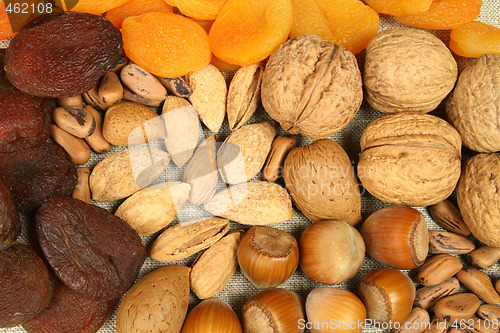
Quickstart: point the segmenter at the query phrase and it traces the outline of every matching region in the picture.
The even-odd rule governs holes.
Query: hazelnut
[[[216,298],[211,298],[203,301],[192,310],[187,317],[182,329],[182,333],[208,333],[212,332],[223,333],[241,333],[242,330],[240,322],[237,316],[228,304],[221,300]]]

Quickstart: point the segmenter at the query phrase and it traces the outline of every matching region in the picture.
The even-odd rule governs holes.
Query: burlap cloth
[[[383,115],[364,102],[361,108],[352,122],[344,130],[330,138],[341,145],[351,158],[353,165],[357,163],[360,150],[359,143],[360,137],[363,131],[370,122]],[[215,296],[224,300],[231,306],[239,317],[242,307],[248,299],[261,291],[247,280],[243,273],[238,269],[226,287]],[[298,293],[305,299],[311,290],[322,285],[307,278],[299,268],[291,278],[280,286]],[[500,27],[500,0],[483,0],[482,10],[477,20]],[[289,221],[273,226],[291,233],[298,239],[301,233],[311,222],[295,208],[295,216]],[[334,287],[345,288],[355,292],[360,278],[372,270],[384,266],[367,256],[361,269],[352,279]],[[371,196],[365,191],[362,195],[362,213],[364,220],[373,212],[388,205]],[[18,242],[28,244],[33,238],[32,222],[25,217],[23,233]],[[162,177],[168,180],[182,180],[182,171],[171,162],[166,172]],[[390,16],[380,15],[380,31],[389,28],[403,26]],[[115,332],[115,317],[118,308],[117,304],[111,316],[98,332],[104,333]],[[140,271],[139,278],[163,264],[148,257]],[[178,215],[183,220],[198,217],[200,212],[187,205]],[[255,114],[248,123],[260,122],[270,118],[261,107]],[[495,282],[500,276],[500,266],[498,263],[485,272],[492,277]],[[417,208],[424,214],[430,230],[440,228],[433,222],[425,208]],[[113,212],[122,201],[108,203],[92,202]],[[93,154],[86,166],[91,168],[107,155]],[[222,141],[230,132],[226,120],[218,134],[218,140]],[[448,45],[450,30],[446,31],[432,32]],[[460,71],[472,60],[456,56]],[[144,246],[149,247],[159,233],[143,238]],[[8,329],[0,329],[0,333],[9,332],[26,332],[21,326]],[[312,140],[300,136],[296,136],[298,145],[308,145]],[[201,301],[191,293],[190,298],[190,310]],[[372,327],[366,327],[362,332],[384,332],[389,330]],[[186,259],[175,262],[179,264],[191,265],[196,256],[192,256]],[[231,230],[250,227],[231,222]],[[433,114],[443,116],[443,104]],[[470,264],[469,256],[461,256],[463,264]],[[464,148],[464,159],[473,154]],[[0,47],[6,47],[8,41],[0,41]],[[283,130],[279,129],[278,134],[286,134]],[[114,147],[111,153],[121,149]],[[230,73],[225,73],[229,82]],[[211,134],[206,128],[204,134]],[[255,179],[262,179],[259,174]],[[411,277],[412,272],[408,272]]]

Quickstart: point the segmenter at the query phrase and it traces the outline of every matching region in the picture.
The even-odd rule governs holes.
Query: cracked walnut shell
[[[292,134],[301,134],[312,139],[320,139],[329,137],[345,128],[358,111],[363,98],[361,77],[356,59],[352,53],[339,46],[314,35],[305,34],[289,40],[272,53],[263,73],[261,91],[261,100],[266,111],[274,120],[278,121],[283,129],[288,131]]]
[[[500,235],[498,231],[500,227],[500,154],[496,153],[489,154],[479,154],[474,156],[466,161],[463,172],[457,187],[457,201],[464,221],[474,236],[480,241],[486,245],[493,247],[500,247]]]
[[[435,204],[445,199],[453,192],[460,176],[461,141],[459,133],[449,124],[441,118],[426,114],[406,112],[388,115],[377,119],[368,125],[361,137],[361,151],[358,166],[358,175],[366,190],[382,201],[396,205],[419,206],[426,206]]]
[[[450,121],[460,134],[464,145],[473,150],[479,152],[495,152],[500,151],[500,54],[485,54],[479,58],[469,66],[461,73],[454,91],[448,102],[446,110]]]
[[[457,65],[450,51],[443,42],[433,35],[425,31],[409,28],[396,28],[383,31],[373,38],[367,46],[364,67],[364,85],[366,89],[366,99],[372,107],[384,113],[407,112],[417,112],[426,113],[434,110],[453,88],[458,74]]]

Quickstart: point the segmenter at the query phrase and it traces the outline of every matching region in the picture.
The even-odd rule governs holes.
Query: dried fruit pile
[[[331,331],[358,332],[391,328],[400,333],[498,332],[500,324],[500,238],[497,231],[500,219],[500,126],[500,28],[477,21],[482,0],[431,0],[130,0],[96,1],[27,1],[50,14],[7,16],[13,5],[0,0],[0,38],[15,35],[0,59],[0,331],[20,325],[30,333],[97,332],[103,327],[121,332],[327,332]],[[449,47],[425,29],[451,30]],[[478,57],[459,74],[460,56]],[[401,27],[379,32],[379,22],[391,22]],[[246,289],[243,296],[233,283],[238,279]],[[361,107],[364,98],[372,108]],[[405,323],[414,329],[397,329]],[[456,192],[457,208],[451,203]],[[434,223],[425,214],[427,206]]]

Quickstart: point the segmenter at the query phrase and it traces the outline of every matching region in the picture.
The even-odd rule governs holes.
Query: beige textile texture
[[[341,145],[347,152],[355,166],[360,150],[359,143],[360,137],[365,127],[373,120],[384,115],[371,108],[365,101],[360,110],[352,122],[343,130],[331,138]],[[238,269],[228,285],[216,296],[228,302],[239,317],[241,308],[248,299],[260,291],[246,279],[242,272]],[[298,293],[305,298],[312,289],[322,285],[309,280],[299,268],[289,280],[280,286]],[[483,0],[482,10],[478,20],[490,24],[500,27],[500,0]],[[279,229],[285,230],[291,233],[298,239],[301,233],[311,222],[295,209],[295,216],[289,221],[273,226]],[[335,287],[346,288],[355,292],[360,278],[372,270],[384,266],[370,258],[366,257],[362,268],[352,279]],[[365,220],[371,213],[387,205],[376,199],[367,193],[362,193],[362,215]],[[171,162],[166,173],[168,180],[182,180],[182,171]],[[112,315],[98,332],[105,333],[115,332],[115,317],[118,306],[116,306]],[[386,15],[381,15],[380,30],[401,26],[397,21]],[[29,243],[30,235],[33,231],[33,221],[25,221],[24,230],[19,243]],[[139,278],[163,264],[148,258],[142,268]],[[191,209],[184,208],[179,215],[183,220],[198,217],[201,212]],[[248,123],[258,122],[269,119],[269,117],[261,107]],[[500,267],[498,263],[486,272],[492,277],[495,282],[500,276]],[[230,132],[226,119],[218,135],[218,140],[222,141]],[[108,203],[94,203],[108,209],[113,212],[122,201]],[[430,229],[438,229],[437,225],[432,221],[424,208],[418,208],[425,216]],[[447,44],[449,43],[449,30],[447,31],[437,31],[434,33]],[[93,153],[92,157],[87,166],[92,167],[105,156]],[[142,238],[146,247],[150,246],[158,233]],[[6,329],[0,329],[0,333],[26,332],[20,327]],[[456,57],[460,71],[470,60],[465,58]],[[298,145],[308,145],[312,140],[297,136]],[[190,265],[195,259],[196,255],[175,263]],[[362,332],[387,332],[389,331],[378,328],[368,327]],[[200,302],[192,293],[190,299],[190,309]],[[250,227],[231,222],[231,230]],[[443,115],[443,104],[432,114]],[[465,264],[470,263],[470,259],[464,255],[462,258]],[[5,47],[8,41],[0,41],[0,47]],[[470,156],[470,152],[464,151],[465,157]],[[211,134],[205,127],[205,135]],[[280,128],[278,134],[285,134]],[[114,147],[112,152],[117,151],[117,147]],[[254,179],[261,179],[260,174]],[[278,182],[283,185],[282,179]]]

